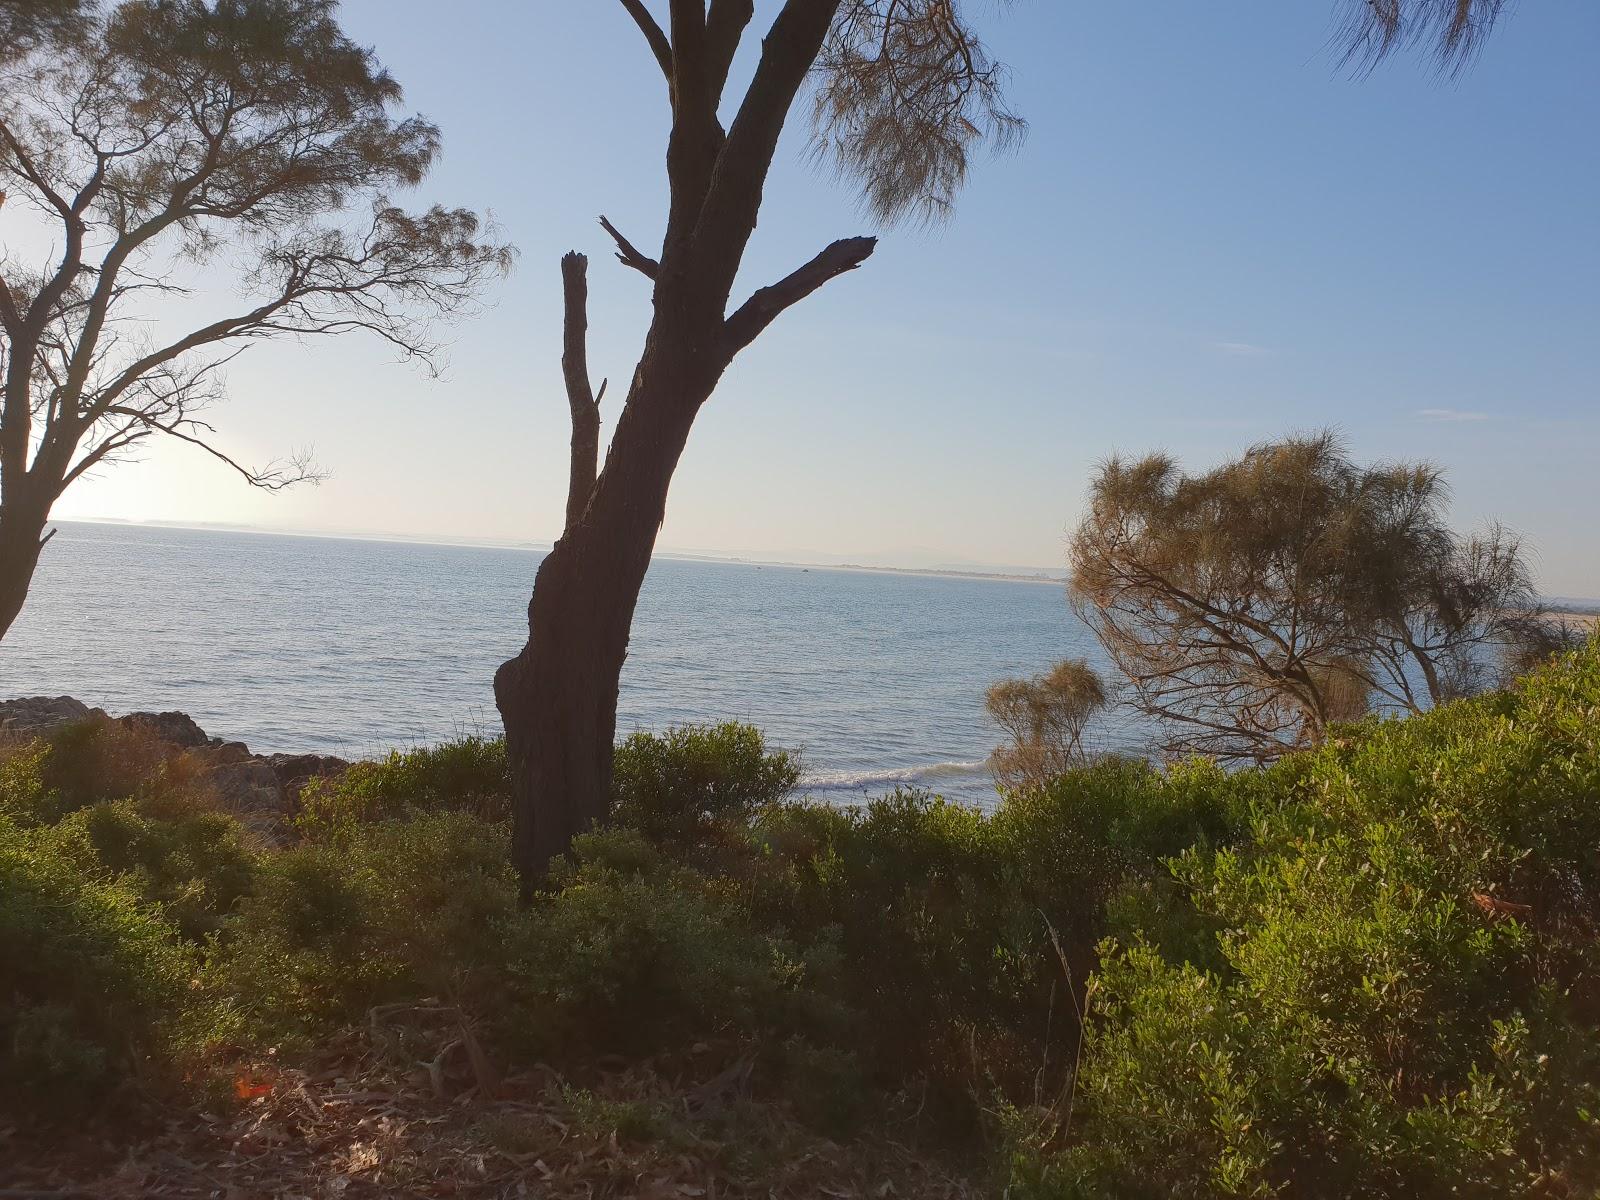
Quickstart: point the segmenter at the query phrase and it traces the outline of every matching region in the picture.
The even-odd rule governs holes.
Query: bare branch
[[[619,247],[616,256],[620,262],[639,271],[652,280],[657,278],[660,268],[660,263],[642,253],[602,214],[598,221]]]
[[[665,33],[647,9],[641,0],[620,0],[623,6],[644,35],[670,89],[674,79],[674,65],[672,48]]]
[[[266,491],[278,491],[304,483],[317,484],[328,478],[328,472],[316,464],[308,451],[297,452],[285,459],[274,461],[261,468],[252,468],[242,464],[216,447],[200,433],[185,433],[185,427],[199,430],[208,435],[214,432],[211,426],[188,417],[165,421],[145,410],[118,409],[112,414],[128,419],[129,432],[102,443],[73,470],[74,477],[79,476],[114,452],[146,436],[157,434],[165,435],[198,447],[236,472],[251,486]]]
[[[598,468],[600,418],[598,398],[592,393],[588,370],[586,344],[587,322],[587,257],[577,252],[570,252],[561,259],[564,303],[564,325],[562,365],[572,422],[571,454],[565,528],[570,531],[581,520],[593,490]]]
[[[250,486],[267,491],[277,491],[303,483],[317,484],[327,478],[327,472],[315,464],[308,453],[301,452],[258,469],[245,466],[199,437],[186,434],[174,427],[155,425],[160,432],[198,447],[237,472]]]
[[[712,0],[706,20],[706,88],[714,106],[720,101],[731,65],[745,29],[753,18],[754,12],[753,0]]]
[[[717,155],[703,204],[698,204],[691,244],[702,252],[702,270],[710,284],[725,295],[732,285],[755,225],[766,178],[770,170],[779,137],[796,98],[813,67],[839,7],[839,0],[787,0],[762,42],[762,52],[753,77]]]
[[[839,275],[858,268],[875,250],[877,239],[873,237],[856,237],[835,241],[807,263],[780,281],[756,291],[724,324],[724,338],[729,356],[736,354],[751,342],[781,313]]]

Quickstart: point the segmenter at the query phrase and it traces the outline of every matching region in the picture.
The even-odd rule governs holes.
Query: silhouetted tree
[[[620,261],[651,280],[654,316],[601,470],[588,378],[578,370],[584,315],[581,261],[566,260],[566,376],[574,423],[572,481],[565,532],[540,565],[529,610],[529,641],[495,676],[496,698],[506,729],[515,793],[514,858],[529,888],[574,836],[606,815],[619,681],[635,604],[664,515],[668,487],[696,415],[733,359],[788,307],[865,261],[876,244],[870,236],[838,240],[789,275],[731,307],[731,289],[756,223],[778,136],[809,86],[814,148],[860,184],[869,209],[880,219],[936,216],[949,208],[981,143],[1011,144],[1023,129],[1002,96],[1003,71],[984,50],[963,0],[782,0],[763,38],[754,70],[736,105],[723,105],[732,62],[755,16],[754,0],[661,0],[665,25],[643,0],[621,0],[665,80],[671,120],[666,159],[669,200],[659,254],[645,254],[602,217]],[[1499,0],[1460,0],[1458,20],[1441,20],[1439,0],[1378,0],[1369,20],[1355,0],[1348,45],[1364,61],[1421,36],[1437,37],[1445,61],[1459,61],[1498,12]]]
[[[255,340],[366,330],[392,343],[404,357],[432,363],[431,322],[463,310],[486,278],[507,268],[510,251],[486,237],[473,212],[439,207],[411,214],[390,202],[387,192],[419,183],[438,154],[439,130],[422,118],[393,115],[401,90],[370,54],[342,35],[328,0],[135,0],[95,16],[80,8],[63,38],[32,22],[29,45],[0,59],[0,195],[8,217],[31,217],[51,258],[32,263],[11,243],[0,262],[0,637],[23,606],[55,500],[78,479],[157,434],[192,443],[220,458],[252,485],[273,490],[309,477],[304,457],[258,469],[242,466],[219,449],[198,413],[223,395],[221,368]],[[206,320],[172,331],[159,319],[194,263],[236,264],[245,299],[234,313],[212,303]]]
[[[1084,659],[1059,661],[1049,672],[1036,677],[1001,680],[989,688],[984,699],[990,716],[1009,734],[1012,741],[995,749],[989,761],[997,782],[1007,789],[1040,786],[1088,760],[1082,739],[1089,721],[1107,705],[1109,698],[1103,682]]]
[[[1539,621],[1539,603],[1516,541],[1498,528],[1481,537],[1459,538],[1444,523],[1445,488],[1439,471],[1423,465],[1357,466],[1331,434],[1264,444],[1204,475],[1185,476],[1166,455],[1106,463],[1092,483],[1089,509],[1072,539],[1070,600],[1132,685],[1131,703],[1164,726],[1164,750],[1263,761],[1322,739],[1328,725],[1380,709],[1416,711],[1492,685],[1496,653],[1521,644]]]

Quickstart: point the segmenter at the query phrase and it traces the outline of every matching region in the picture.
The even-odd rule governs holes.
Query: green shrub
[[[83,858],[52,829],[24,829],[0,815],[0,1033],[0,1107],[22,1117],[51,1116],[89,1107],[105,1099],[121,1082],[161,1075],[187,1009],[197,955],[182,946],[162,916],[121,882],[106,880],[98,870],[85,871]]]
[[[854,811],[792,802],[768,808],[754,821],[750,835],[759,855],[741,887],[756,921],[803,946],[832,953],[836,967],[811,973],[836,1001],[833,1024],[867,1047],[864,1057],[886,1082],[932,1075],[960,1105],[975,1087],[1031,1087],[1042,1075],[1059,1080],[1075,1033],[1074,1003],[1095,963],[1094,946],[1118,913],[1124,921],[1162,912],[1174,939],[1196,940],[1210,933],[1198,919],[1181,913],[1183,896],[1164,865],[1165,858],[1196,844],[1223,843],[1236,835],[1234,786],[1224,772],[1199,767],[1167,774],[1133,762],[1110,761],[1064,774],[1046,787],[1009,793],[991,816],[922,793],[898,792]]]
[[[688,871],[617,869],[615,847],[633,844],[627,835],[603,834],[579,843],[579,859],[556,872],[555,889],[538,898],[518,922],[512,957],[512,990],[523,1020],[542,1050],[645,1052],[699,1036],[754,1031],[771,1021],[782,991],[799,983],[800,969],[781,944],[758,933],[705,886],[705,881]]]
[[[658,1141],[672,1131],[672,1115],[664,1104],[641,1099],[617,1099],[597,1094],[591,1090],[563,1084],[560,1091],[561,1102],[568,1119],[579,1135],[598,1141],[605,1141],[614,1137],[632,1143]]]
[[[122,882],[144,900],[157,903],[186,936],[197,941],[220,930],[224,919],[252,888],[257,861],[239,821],[225,814],[192,807],[121,801],[99,803],[72,813],[57,826],[63,837],[78,839],[101,871],[122,877]]]
[[[94,719],[66,728],[52,741],[36,740],[0,755],[0,814],[23,827],[56,826],[61,850],[75,854],[80,870],[89,875],[119,876],[140,898],[160,904],[186,935],[197,940],[219,929],[222,918],[250,888],[256,857],[238,820],[215,809],[215,798],[201,780],[197,764],[136,730]]]
[[[312,1033],[336,1023],[361,1018],[372,1005],[439,997],[487,1008],[497,966],[504,960],[503,927],[515,909],[516,891],[504,828],[454,812],[369,824],[352,833],[294,847],[263,858],[253,893],[241,902],[207,970],[212,992],[232,1005],[242,1033],[266,1038]]]
[[[871,1094],[866,1073],[859,1057],[854,1051],[835,1046],[816,1044],[802,1036],[792,1036],[783,1043],[781,1050],[784,1095],[802,1121],[828,1135],[843,1139],[859,1128]]]
[[[459,740],[405,752],[393,751],[382,761],[355,763],[339,776],[311,780],[302,791],[297,825],[310,836],[329,835],[354,825],[422,813],[463,812],[491,822],[509,818],[510,783],[504,741],[471,736]]]
[[[1177,944],[1156,946],[1135,938],[1105,953],[1079,1090],[1072,1149],[1037,1159],[1017,1176],[1055,1181],[1042,1195],[1496,1196],[1534,1193],[1589,1194],[1600,1184],[1594,1114],[1600,1113],[1600,1051],[1592,1035],[1600,1012],[1600,855],[1600,641],[1518,684],[1511,693],[1460,702],[1405,721],[1369,721],[1267,772],[1246,773],[1251,836],[1231,846],[1194,845],[1174,866],[1199,922],[1214,929],[1215,952],[1198,962]]]
[[[214,806],[216,797],[206,778],[205,765],[195,756],[168,743],[149,728],[133,726],[102,716],[96,716],[58,728],[45,739],[50,751],[41,764],[44,792],[53,798],[57,817],[102,801],[131,799]]]
[[[46,781],[46,766],[52,754],[51,744],[43,740],[34,741],[0,751],[0,816],[25,827],[55,823],[70,808]]]
[[[744,820],[762,806],[779,801],[797,786],[800,763],[785,751],[768,751],[760,730],[736,722],[711,726],[687,725],[659,734],[637,732],[616,748],[613,777],[613,822],[639,830],[655,840],[689,841],[703,834],[712,823]]]
[[[1094,962],[1094,946],[1117,922],[1134,922],[1141,931],[1157,920],[1169,925],[1164,934],[1190,943],[1210,932],[1187,919],[1181,932],[1176,929],[1181,896],[1166,865],[1167,860],[1192,848],[1228,845],[1241,835],[1248,805],[1248,776],[1231,774],[1200,760],[1159,770],[1142,761],[1113,758],[1063,774],[1042,787],[1007,793],[989,822],[1005,878],[1004,887],[1018,905],[1033,908],[1045,932],[1053,931],[1080,985]]]

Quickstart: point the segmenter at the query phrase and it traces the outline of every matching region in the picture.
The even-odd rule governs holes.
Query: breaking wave
[[[966,784],[962,791],[971,791],[973,784],[987,780],[989,772],[988,760],[943,762],[883,770],[853,771],[807,771],[802,776],[798,790],[803,793],[862,793],[876,795],[893,791],[896,787],[917,787],[939,792],[941,785]]]

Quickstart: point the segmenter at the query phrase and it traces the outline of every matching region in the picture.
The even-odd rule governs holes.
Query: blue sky
[[[1600,147],[1599,4],[1578,0],[1517,4],[1474,67],[1452,81],[1403,54],[1358,80],[1330,52],[1333,0],[1155,0],[1137,5],[1025,0],[1011,9],[980,5],[992,50],[1013,69],[1013,104],[1032,124],[1021,152],[980,163],[952,220],[932,230],[888,229],[873,259],[787,314],[739,360],[703,413],[677,477],[661,545],[721,553],[1058,566],[1093,465],[1109,453],[1166,449],[1198,469],[1283,432],[1337,425],[1363,458],[1429,458],[1447,468],[1463,530],[1497,517],[1525,536],[1547,592],[1600,597]],[[252,493],[200,457],[173,446],[70,492],[56,515],[241,522],[287,527],[549,540],[562,518],[568,431],[559,373],[559,254],[574,247],[591,253],[591,366],[613,380],[608,429],[649,320],[646,281],[612,261],[595,217],[603,211],[642,246],[659,240],[664,208],[665,91],[621,5],[595,0],[455,4],[443,26],[435,2],[346,0],[343,21],[405,84],[408,104],[444,126],[446,155],[421,197],[490,208],[522,258],[482,315],[454,331],[446,376],[430,380],[361,340],[255,348],[230,369],[232,401],[216,415],[226,447],[254,460],[309,442],[334,475],[321,487],[273,497]],[[875,231],[849,188],[806,163],[802,121],[787,134],[741,287],[770,282],[838,236]]]

